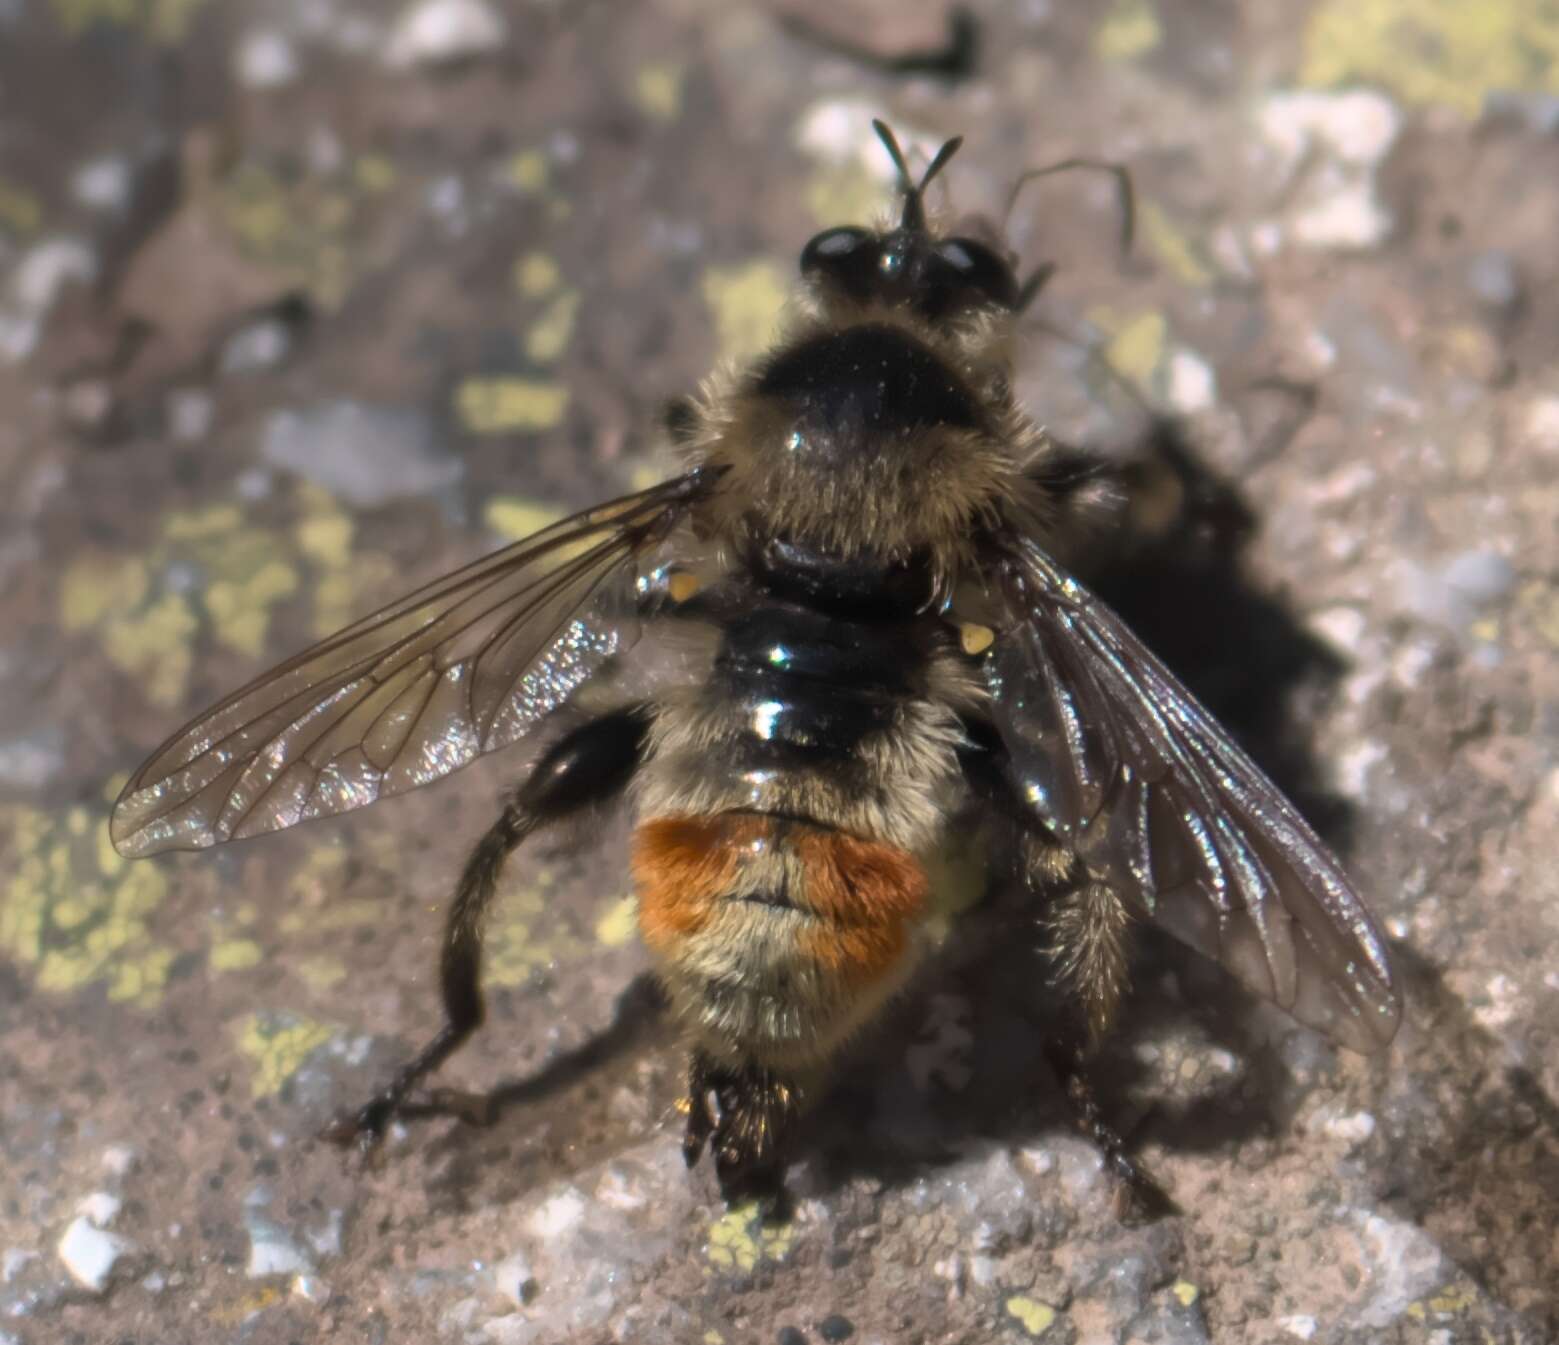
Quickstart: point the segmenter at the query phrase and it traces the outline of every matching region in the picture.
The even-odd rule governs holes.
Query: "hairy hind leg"
[[[1071,1006],[1061,1028],[1046,1044],[1047,1059],[1062,1082],[1078,1128],[1100,1150],[1105,1166],[1118,1179],[1125,1203],[1124,1216],[1149,1220],[1176,1211],[1173,1202],[1159,1184],[1127,1154],[1124,1140],[1106,1120],[1087,1073],[1088,1060],[1113,1025],[1128,984],[1128,945],[1131,917],[1126,905],[1108,885],[1083,877],[1056,901],[1047,921],[1056,980]],[[1058,854],[1046,861],[1055,869],[1063,862]]]
[[[445,1023],[426,1045],[359,1109],[338,1115],[321,1134],[331,1142],[371,1151],[417,1084],[446,1061],[480,1026],[486,1013],[480,984],[483,929],[507,856],[527,837],[542,826],[562,820],[590,806],[607,802],[621,793],[641,759],[650,720],[648,707],[632,706],[600,716],[574,729],[549,750],[508,802],[499,818],[477,843],[463,869],[446,920],[440,960],[440,981]]]

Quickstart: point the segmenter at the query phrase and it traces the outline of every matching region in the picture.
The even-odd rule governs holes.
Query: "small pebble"
[[[1442,573],[1443,580],[1459,594],[1477,605],[1493,602],[1508,592],[1514,582],[1515,574],[1511,563],[1504,557],[1495,552],[1482,550],[1467,550],[1449,559]]]
[[[128,162],[120,156],[106,156],[84,163],[71,177],[71,191],[77,201],[91,209],[114,210],[124,208],[130,196],[131,172]]]
[[[853,1336],[855,1329],[849,1319],[839,1314],[832,1314],[821,1321],[818,1326],[818,1333],[825,1342],[842,1342]]]
[[[247,374],[274,368],[286,359],[292,347],[292,331],[288,323],[278,317],[266,317],[244,325],[227,338],[222,347],[219,364],[223,375]]]
[[[291,83],[299,74],[299,63],[291,43],[282,34],[268,30],[256,30],[245,35],[240,41],[234,60],[234,71],[240,83],[251,89],[273,89]]]
[[[73,1280],[92,1293],[101,1293],[106,1289],[116,1263],[130,1248],[130,1244],[123,1239],[96,1226],[87,1214],[77,1216],[67,1227],[57,1246],[58,1255]]]
[[[169,433],[177,442],[190,443],[203,439],[210,429],[214,418],[214,401],[210,394],[200,388],[174,389],[168,396],[165,411]]]
[[[404,11],[391,33],[384,49],[384,61],[392,67],[444,64],[475,56],[502,47],[507,37],[507,25],[502,15],[481,0],[423,0]]]
[[[1469,287],[1479,300],[1491,309],[1501,312],[1509,312],[1518,306],[1522,296],[1519,276],[1513,259],[1507,252],[1491,250],[1479,253],[1469,261],[1466,274]]]

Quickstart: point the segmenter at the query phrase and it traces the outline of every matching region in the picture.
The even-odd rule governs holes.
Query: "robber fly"
[[[746,367],[719,372],[667,417],[686,470],[662,484],[579,514],[413,593],[265,674],[174,735],[130,778],[112,814],[112,842],[127,857],[212,846],[360,807],[441,778],[488,752],[533,738],[548,745],[465,863],[448,913],[440,966],[445,1025],[381,1092],[326,1133],[371,1149],[408,1097],[482,1024],[481,935],[507,856],[537,831],[624,798],[637,812],[630,854],[640,933],[691,1043],[685,1150],[690,1165],[709,1147],[727,1197],[777,1182],[793,1127],[843,1043],[880,1013],[929,945],[930,863],[971,808],[1013,833],[1081,1053],[1110,1027],[1125,991],[1132,927],[1157,924],[1219,962],[1251,989],[1346,1046],[1366,1052],[1390,1042],[1402,1011],[1381,935],[1334,857],[1292,806],[1165,667],[1056,557],[1087,503],[1060,450],[1013,400],[1010,351],[1017,315],[1033,292],[998,247],[931,226],[923,196],[961,142],[949,140],[915,182],[891,131],[875,124],[901,178],[902,216],[880,229],[830,227],[804,246],[799,301],[774,347]],[[1142,1180],[1075,1077],[1068,1087],[1122,1179]]]

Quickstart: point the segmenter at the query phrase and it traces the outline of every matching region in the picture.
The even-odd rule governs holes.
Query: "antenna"
[[[925,226],[923,195],[925,188],[963,144],[963,136],[953,137],[940,147],[917,184],[912,181],[903,153],[891,129],[879,119],[873,119],[872,127],[887,150],[899,174],[901,188],[905,194],[905,203],[900,225],[902,229],[923,233]]]
[[[1134,235],[1135,208],[1132,182],[1128,170],[1121,164],[1081,157],[1072,157],[1041,168],[1026,171],[1014,183],[1003,214],[1001,232],[1005,236],[1012,211],[1025,186],[1031,182],[1049,175],[1077,169],[1085,169],[1109,173],[1115,178],[1122,218],[1121,252],[1130,252]]]

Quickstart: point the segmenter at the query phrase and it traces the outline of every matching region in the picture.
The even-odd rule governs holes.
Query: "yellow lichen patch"
[[[253,1061],[252,1095],[257,1098],[276,1094],[313,1052],[328,1042],[335,1034],[327,1025],[292,1014],[261,1015],[253,1013],[241,1021],[236,1030],[238,1048]]]
[[[1140,202],[1136,209],[1137,225],[1148,248],[1179,280],[1188,285],[1199,286],[1208,284],[1214,277],[1213,270],[1204,259],[1200,249],[1192,239],[1176,225],[1162,208],[1151,202]]]
[[[336,509],[306,513],[296,526],[295,535],[300,552],[323,567],[334,570],[343,567],[351,560],[351,549],[355,526],[350,516]]]
[[[843,223],[868,221],[880,213],[884,203],[882,184],[857,159],[822,167],[810,177],[805,188],[805,199],[809,211],[817,226],[826,228]]]
[[[1131,60],[1146,54],[1159,46],[1163,36],[1162,27],[1157,14],[1148,0],[1115,0],[1093,36],[1094,51],[1102,58],[1112,60]]]
[[[367,898],[342,900],[327,896],[328,904],[318,909],[302,911],[291,911],[281,917],[278,927],[282,933],[290,936],[300,934],[323,934],[339,930],[359,928],[376,923],[383,919],[383,907],[380,902]]]
[[[393,160],[382,154],[371,153],[360,155],[353,164],[353,182],[361,190],[368,193],[379,193],[387,191],[395,185],[398,179],[398,172]]]
[[[580,298],[578,291],[568,288],[557,295],[527,330],[524,340],[524,352],[533,361],[540,364],[548,364],[558,359],[566,349],[572,334]]]
[[[497,917],[487,938],[484,955],[484,980],[491,985],[514,987],[528,983],[537,973],[580,951],[578,944],[559,924],[544,918],[552,900],[557,874],[544,868],[526,876],[528,881],[504,891]]]
[[[77,632],[100,625],[109,618],[136,608],[145,600],[151,584],[147,564],[136,558],[93,553],[72,562],[62,578],[59,603],[60,622],[67,631]]]
[[[1019,1322],[1027,1334],[1037,1337],[1049,1329],[1056,1319],[1056,1310],[1044,1302],[1022,1295],[1015,1295],[1007,1299],[1004,1306],[1008,1314]]]
[[[634,101],[647,116],[656,121],[667,122],[673,121],[680,111],[683,88],[684,72],[681,64],[669,62],[652,62],[641,67],[634,76],[633,85]]]
[[[454,401],[456,414],[463,427],[476,435],[536,431],[553,428],[561,422],[569,400],[568,389],[554,382],[510,376],[469,377],[457,388]]]
[[[101,643],[111,662],[135,679],[153,704],[171,707],[183,701],[193,657],[190,644],[200,624],[184,596],[169,592],[137,612],[113,616],[101,626]]]
[[[167,879],[156,866],[125,864],[104,842],[104,814],[78,807],[58,816],[22,806],[0,810],[0,836],[10,843],[0,847],[10,855],[7,874],[0,882],[0,948],[20,963],[34,967],[38,988],[62,993],[103,982],[111,999],[150,1006],[159,1000],[175,951],[153,938],[149,921],[167,894]]]
[[[265,957],[261,945],[252,939],[233,938],[219,940],[212,945],[209,955],[209,964],[212,970],[220,972],[242,970],[258,965]]]
[[[564,516],[556,508],[541,502],[518,496],[497,496],[488,501],[483,511],[483,520],[488,529],[510,540],[521,540],[560,520]]]
[[[99,24],[136,28],[158,43],[172,44],[182,40],[204,0],[51,0],[52,7],[62,27],[73,36]]]
[[[1464,1313],[1477,1304],[1476,1290],[1468,1284],[1450,1284],[1426,1300],[1414,1302],[1406,1309],[1406,1315],[1416,1321],[1425,1321],[1431,1315],[1438,1317],[1448,1317]]]
[[[1104,350],[1104,357],[1116,371],[1140,387],[1146,387],[1151,384],[1163,361],[1167,343],[1167,322],[1162,314],[1150,311],[1123,318],[1103,310],[1095,310],[1089,314],[1090,319],[1112,334]]]
[[[273,607],[298,589],[301,582],[284,534],[245,523],[237,505],[218,505],[169,515],[163,525],[164,546],[156,553],[157,559],[192,564],[207,578],[201,597],[215,637],[226,646],[254,657],[264,651]]]
[[[296,570],[278,560],[273,560],[259,567],[242,580],[215,580],[205,589],[204,598],[217,638],[226,645],[250,656],[258,656],[264,648],[269,622],[269,608],[279,600],[292,594],[298,588],[299,578]]]
[[[1305,32],[1300,77],[1307,84],[1325,87],[1362,83],[1382,85],[1410,103],[1446,105],[1475,117],[1490,91],[1559,93],[1559,7],[1527,0],[1324,0],[1312,10]]]
[[[1517,613],[1522,628],[1533,630],[1550,646],[1559,649],[1559,592],[1543,581],[1534,581],[1519,589],[1517,600]]]
[[[514,265],[514,284],[524,298],[539,298],[552,292],[561,281],[562,273],[556,261],[544,252],[532,251],[519,258]]]
[[[984,855],[985,843],[976,831],[962,838],[953,840],[924,860],[930,896],[927,932],[934,943],[947,936],[959,915],[973,906],[983,897],[989,885],[989,869]]]
[[[25,188],[0,179],[0,227],[25,237],[36,233],[41,226],[43,217],[42,206],[35,194]]]
[[[222,185],[221,214],[243,257],[302,287],[324,307],[335,308],[345,296],[352,277],[352,261],[357,252],[352,243],[353,198],[339,188],[312,178],[286,179],[266,167],[251,163],[240,166]]]
[[[638,907],[636,897],[629,895],[616,900],[596,922],[595,933],[599,942],[608,947],[622,947],[634,939],[638,929]]]
[[[348,852],[342,846],[325,844],[312,849],[303,862],[290,876],[288,885],[293,896],[308,904],[319,905],[329,898],[340,888],[348,860]],[[283,928],[287,927],[289,919],[304,918],[294,911],[283,917]]]
[[[231,1302],[214,1306],[209,1313],[210,1319],[218,1325],[226,1327],[237,1326],[251,1319],[264,1310],[282,1301],[283,1295],[280,1288],[270,1285],[243,1294]]]
[[[355,522],[326,490],[303,481],[298,490],[302,512],[293,532],[298,551],[316,566],[318,573],[313,589],[312,634],[321,638],[332,634],[366,613],[364,595],[380,592],[396,577],[396,567],[389,556],[376,552],[353,553]]]
[[[763,350],[772,340],[789,292],[785,273],[771,260],[760,259],[740,265],[709,268],[702,280],[702,293],[714,321],[720,350],[725,357],[735,360],[747,358]]]
[[[1197,1285],[1182,1278],[1171,1285],[1170,1291],[1182,1307],[1189,1308],[1200,1298],[1200,1290]]]
[[[752,1271],[760,1260],[782,1261],[790,1250],[794,1239],[794,1229],[790,1223],[771,1225],[765,1221],[758,1201],[751,1201],[730,1209],[711,1226],[705,1255],[716,1268]]]
[[[541,151],[534,149],[518,151],[508,159],[502,175],[508,184],[522,192],[531,193],[540,191],[547,185],[549,174],[547,159]]]
[[[340,959],[324,956],[298,958],[292,965],[298,976],[314,991],[327,990],[343,981],[348,973],[346,966]]]

